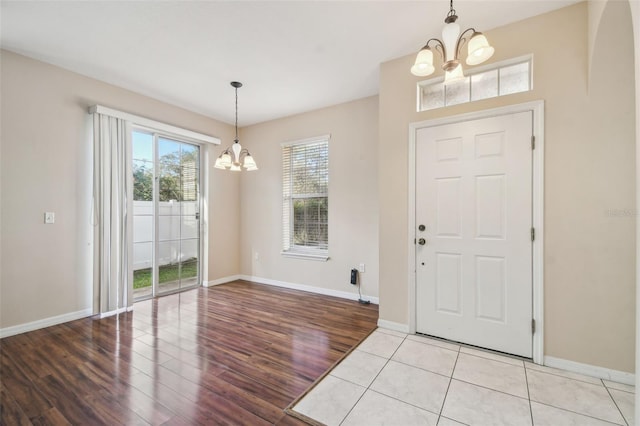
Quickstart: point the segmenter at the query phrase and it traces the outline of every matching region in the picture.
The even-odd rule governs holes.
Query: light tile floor
[[[451,425],[586,425],[633,425],[635,387],[537,365],[522,360],[415,335],[409,335],[378,328],[294,406],[293,410],[326,425]]]

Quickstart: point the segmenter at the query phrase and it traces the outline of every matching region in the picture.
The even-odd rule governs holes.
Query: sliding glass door
[[[133,130],[132,135],[133,159],[133,183],[134,191],[133,212],[134,258],[133,273],[134,299],[138,300],[196,287],[200,281],[200,146],[142,130]]]

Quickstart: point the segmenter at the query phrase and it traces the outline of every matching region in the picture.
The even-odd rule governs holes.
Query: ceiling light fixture
[[[473,28],[469,28],[460,34],[460,27],[456,22],[458,17],[453,6],[453,0],[450,0],[450,10],[445,19],[446,24],[442,32],[442,41],[436,38],[429,39],[417,55],[415,63],[411,68],[411,74],[422,77],[427,76],[433,73],[435,69],[433,65],[433,53],[429,43],[433,42],[433,48],[439,52],[443,61],[442,68],[445,72],[445,84],[454,82],[464,78],[462,67],[459,58],[460,50],[468,40],[468,55],[466,61],[468,65],[477,65],[489,59],[494,54],[494,48],[490,46],[485,36]],[[470,38],[466,39],[469,32]]]
[[[248,171],[258,170],[258,168],[252,156],[246,148],[243,149],[239,142],[238,133],[238,88],[242,87],[242,83],[233,81],[229,84],[235,88],[235,136],[234,143],[229,147],[224,150],[216,160],[214,167],[220,169],[225,169],[233,171],[241,171],[243,166]]]

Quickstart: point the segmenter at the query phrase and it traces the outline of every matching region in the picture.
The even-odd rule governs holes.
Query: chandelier
[[[442,41],[436,38],[429,39],[418,54],[415,63],[411,68],[411,74],[422,77],[427,76],[434,72],[432,48],[429,44],[433,42],[433,48],[438,51],[443,61],[442,68],[445,72],[445,84],[453,82],[464,78],[462,67],[459,58],[461,48],[467,42],[468,54],[465,62],[471,66],[481,64],[494,54],[494,48],[490,46],[485,36],[473,28],[469,28],[460,34],[460,27],[456,22],[458,17],[453,6],[453,0],[450,0],[450,10],[445,19],[446,24],[442,32]]]
[[[242,87],[242,83],[233,81],[229,84],[235,88],[235,136],[234,143],[229,147],[224,150],[216,160],[214,167],[220,169],[225,169],[233,171],[241,171],[243,166],[248,171],[258,170],[258,168],[253,158],[247,149],[242,147],[239,142],[238,133],[238,88]]]

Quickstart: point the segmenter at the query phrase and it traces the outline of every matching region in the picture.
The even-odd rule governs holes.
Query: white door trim
[[[535,147],[533,151],[532,178],[533,185],[532,198],[532,218],[535,231],[535,240],[532,247],[533,291],[533,301],[532,312],[536,327],[533,337],[533,361],[538,364],[544,364],[544,319],[543,315],[544,285],[543,255],[544,243],[543,213],[544,209],[544,100],[525,103],[413,123],[409,124],[408,159],[408,255],[408,282],[409,332],[416,333],[416,271],[415,256],[416,246],[414,241],[415,235],[415,210],[416,206],[415,191],[416,167],[415,163],[416,149],[416,133],[418,129],[503,115],[507,115],[527,111],[533,111],[533,121],[532,126],[535,139]]]

